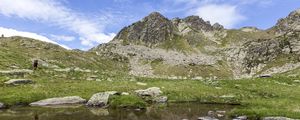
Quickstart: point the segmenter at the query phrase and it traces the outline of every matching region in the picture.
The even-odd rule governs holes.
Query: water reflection
[[[55,108],[51,107],[44,108],[38,107],[16,107],[9,109],[0,111],[0,120],[183,120],[181,119],[197,120],[198,117],[205,116],[207,115],[208,111],[229,111],[235,106],[223,105],[213,105],[193,103],[176,103],[165,106],[156,105],[149,107],[145,110],[138,110],[116,109],[105,109],[87,108],[83,106],[76,106],[68,107],[70,106],[58,107]],[[218,119],[222,120],[229,119],[228,115]]]

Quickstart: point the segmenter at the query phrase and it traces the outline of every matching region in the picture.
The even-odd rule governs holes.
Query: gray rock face
[[[38,101],[36,102],[31,103],[30,106],[46,106],[57,105],[72,104],[81,104],[86,102],[86,100],[78,96],[67,96],[69,97],[65,97],[51,98],[47,99]]]
[[[5,107],[4,103],[1,103],[0,101],[0,109],[6,108]]]
[[[109,96],[111,95],[110,93],[106,92],[99,92],[101,93],[97,93],[92,96],[86,104],[87,106],[98,107],[103,107],[107,105],[108,103]]]
[[[203,19],[198,16],[189,16],[183,19],[183,21],[187,23],[187,24],[194,29],[198,30],[211,31],[215,28],[212,26],[211,25],[208,20],[207,22],[203,20]]]
[[[10,80],[5,82],[5,84],[10,85],[17,85],[26,84],[30,84],[34,83],[33,80],[27,79],[12,79]]]
[[[295,120],[297,119],[293,119],[285,117],[266,117],[262,119],[265,120]]]
[[[164,78],[174,77],[181,78],[216,76],[219,78],[226,77],[237,79],[244,78],[255,77],[259,74],[271,74],[282,73],[299,68],[300,64],[299,55],[300,57],[300,9],[291,13],[288,17],[281,20],[272,29],[266,30],[260,30],[254,27],[245,27],[238,30],[234,30],[226,29],[221,25],[217,23],[213,25],[197,16],[190,16],[182,19],[176,18],[169,20],[160,14],[155,12],[146,17],[142,20],[122,29],[120,33],[116,36],[112,42],[93,49],[99,55],[107,53],[115,54],[128,58],[130,66],[129,74],[136,76]],[[161,68],[152,63],[153,61],[171,68],[175,68],[174,71],[180,68],[188,68],[200,66],[210,68],[217,68],[213,71],[221,71],[227,73],[223,76],[217,76],[220,74],[210,73],[206,73],[191,69],[189,73],[179,74],[174,72],[174,74],[166,72],[167,76],[156,72],[156,70]],[[291,57],[285,65],[272,65],[286,56]],[[128,42],[124,45],[124,41]]]
[[[144,90],[136,90],[135,93],[139,96],[145,96],[156,97],[160,95],[161,93],[162,95],[162,90],[161,92],[160,88],[156,87],[152,87]]]

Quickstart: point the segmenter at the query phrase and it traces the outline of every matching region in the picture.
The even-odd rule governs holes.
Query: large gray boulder
[[[152,87],[144,90],[136,90],[135,93],[139,96],[145,96],[156,97],[162,94],[162,90],[161,92],[160,88],[156,87]]]
[[[117,92],[115,91],[111,91],[107,92],[102,92],[94,94],[89,100],[86,104],[87,106],[96,107],[102,107],[107,106],[109,97],[111,95],[117,94]]]
[[[27,79],[12,79],[10,80],[5,82],[5,84],[10,85],[15,85],[26,84],[30,84],[34,83],[33,80]]]
[[[46,106],[57,105],[72,104],[81,104],[86,102],[86,100],[78,96],[69,96],[65,97],[51,98],[43,100],[42,100],[35,102],[31,103],[30,106]]]

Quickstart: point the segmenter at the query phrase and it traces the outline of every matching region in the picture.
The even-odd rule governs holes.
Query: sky
[[[138,21],[152,12],[156,11],[159,12],[170,19],[177,17],[182,18],[192,15],[196,15],[213,24],[217,22],[229,29],[236,29],[247,26],[254,26],[263,29],[267,29],[276,24],[277,20],[285,17],[291,12],[300,8],[300,0],[0,0],[0,34],[4,34],[4,36],[21,36],[33,38],[60,45],[65,48],[70,49],[76,49],[87,50],[100,44],[109,42],[122,28]]]

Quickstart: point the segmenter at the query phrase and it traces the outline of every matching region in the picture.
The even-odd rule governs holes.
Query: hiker
[[[33,63],[33,70],[36,70],[38,66],[38,60],[34,60]]]

